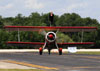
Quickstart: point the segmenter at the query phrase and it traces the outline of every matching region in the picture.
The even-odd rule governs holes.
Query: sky
[[[100,24],[100,0],[0,0],[0,15],[3,17],[14,17],[18,14],[20,13],[24,16],[28,16],[33,12],[37,12],[41,14],[42,13],[48,13],[52,11],[53,13],[60,16],[65,13],[76,13],[80,15],[80,16],[84,18],[86,17],[90,17],[94,19],[97,19],[99,22]]]

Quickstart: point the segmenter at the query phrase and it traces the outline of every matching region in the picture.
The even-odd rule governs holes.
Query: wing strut
[[[84,32],[83,28],[82,30],[81,39],[81,44],[83,42]]]
[[[18,31],[18,42],[20,42],[20,37],[19,28]]]

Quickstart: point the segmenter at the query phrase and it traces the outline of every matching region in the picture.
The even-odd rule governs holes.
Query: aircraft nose
[[[51,34],[50,33],[49,38],[53,38],[53,35]]]

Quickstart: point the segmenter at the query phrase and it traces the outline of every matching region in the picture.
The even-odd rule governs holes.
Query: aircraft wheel
[[[59,48],[59,55],[62,55],[62,48]]]
[[[51,50],[48,50],[48,54],[50,55],[51,54]]]
[[[42,55],[43,51],[43,50],[40,46],[39,50],[39,54]]]

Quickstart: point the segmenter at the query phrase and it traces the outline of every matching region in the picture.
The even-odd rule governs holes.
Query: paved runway
[[[14,61],[27,63],[32,64],[33,64],[33,66],[37,65],[45,67],[50,67],[51,69],[47,70],[48,71],[100,71],[100,55],[94,55],[78,54],[65,54],[61,55],[55,54],[54,53],[50,55],[49,55],[46,53],[42,54],[44,55],[40,55],[37,53],[0,53],[0,60],[10,60]],[[57,69],[53,69],[51,68],[55,68]],[[44,69],[43,67],[42,69]]]

